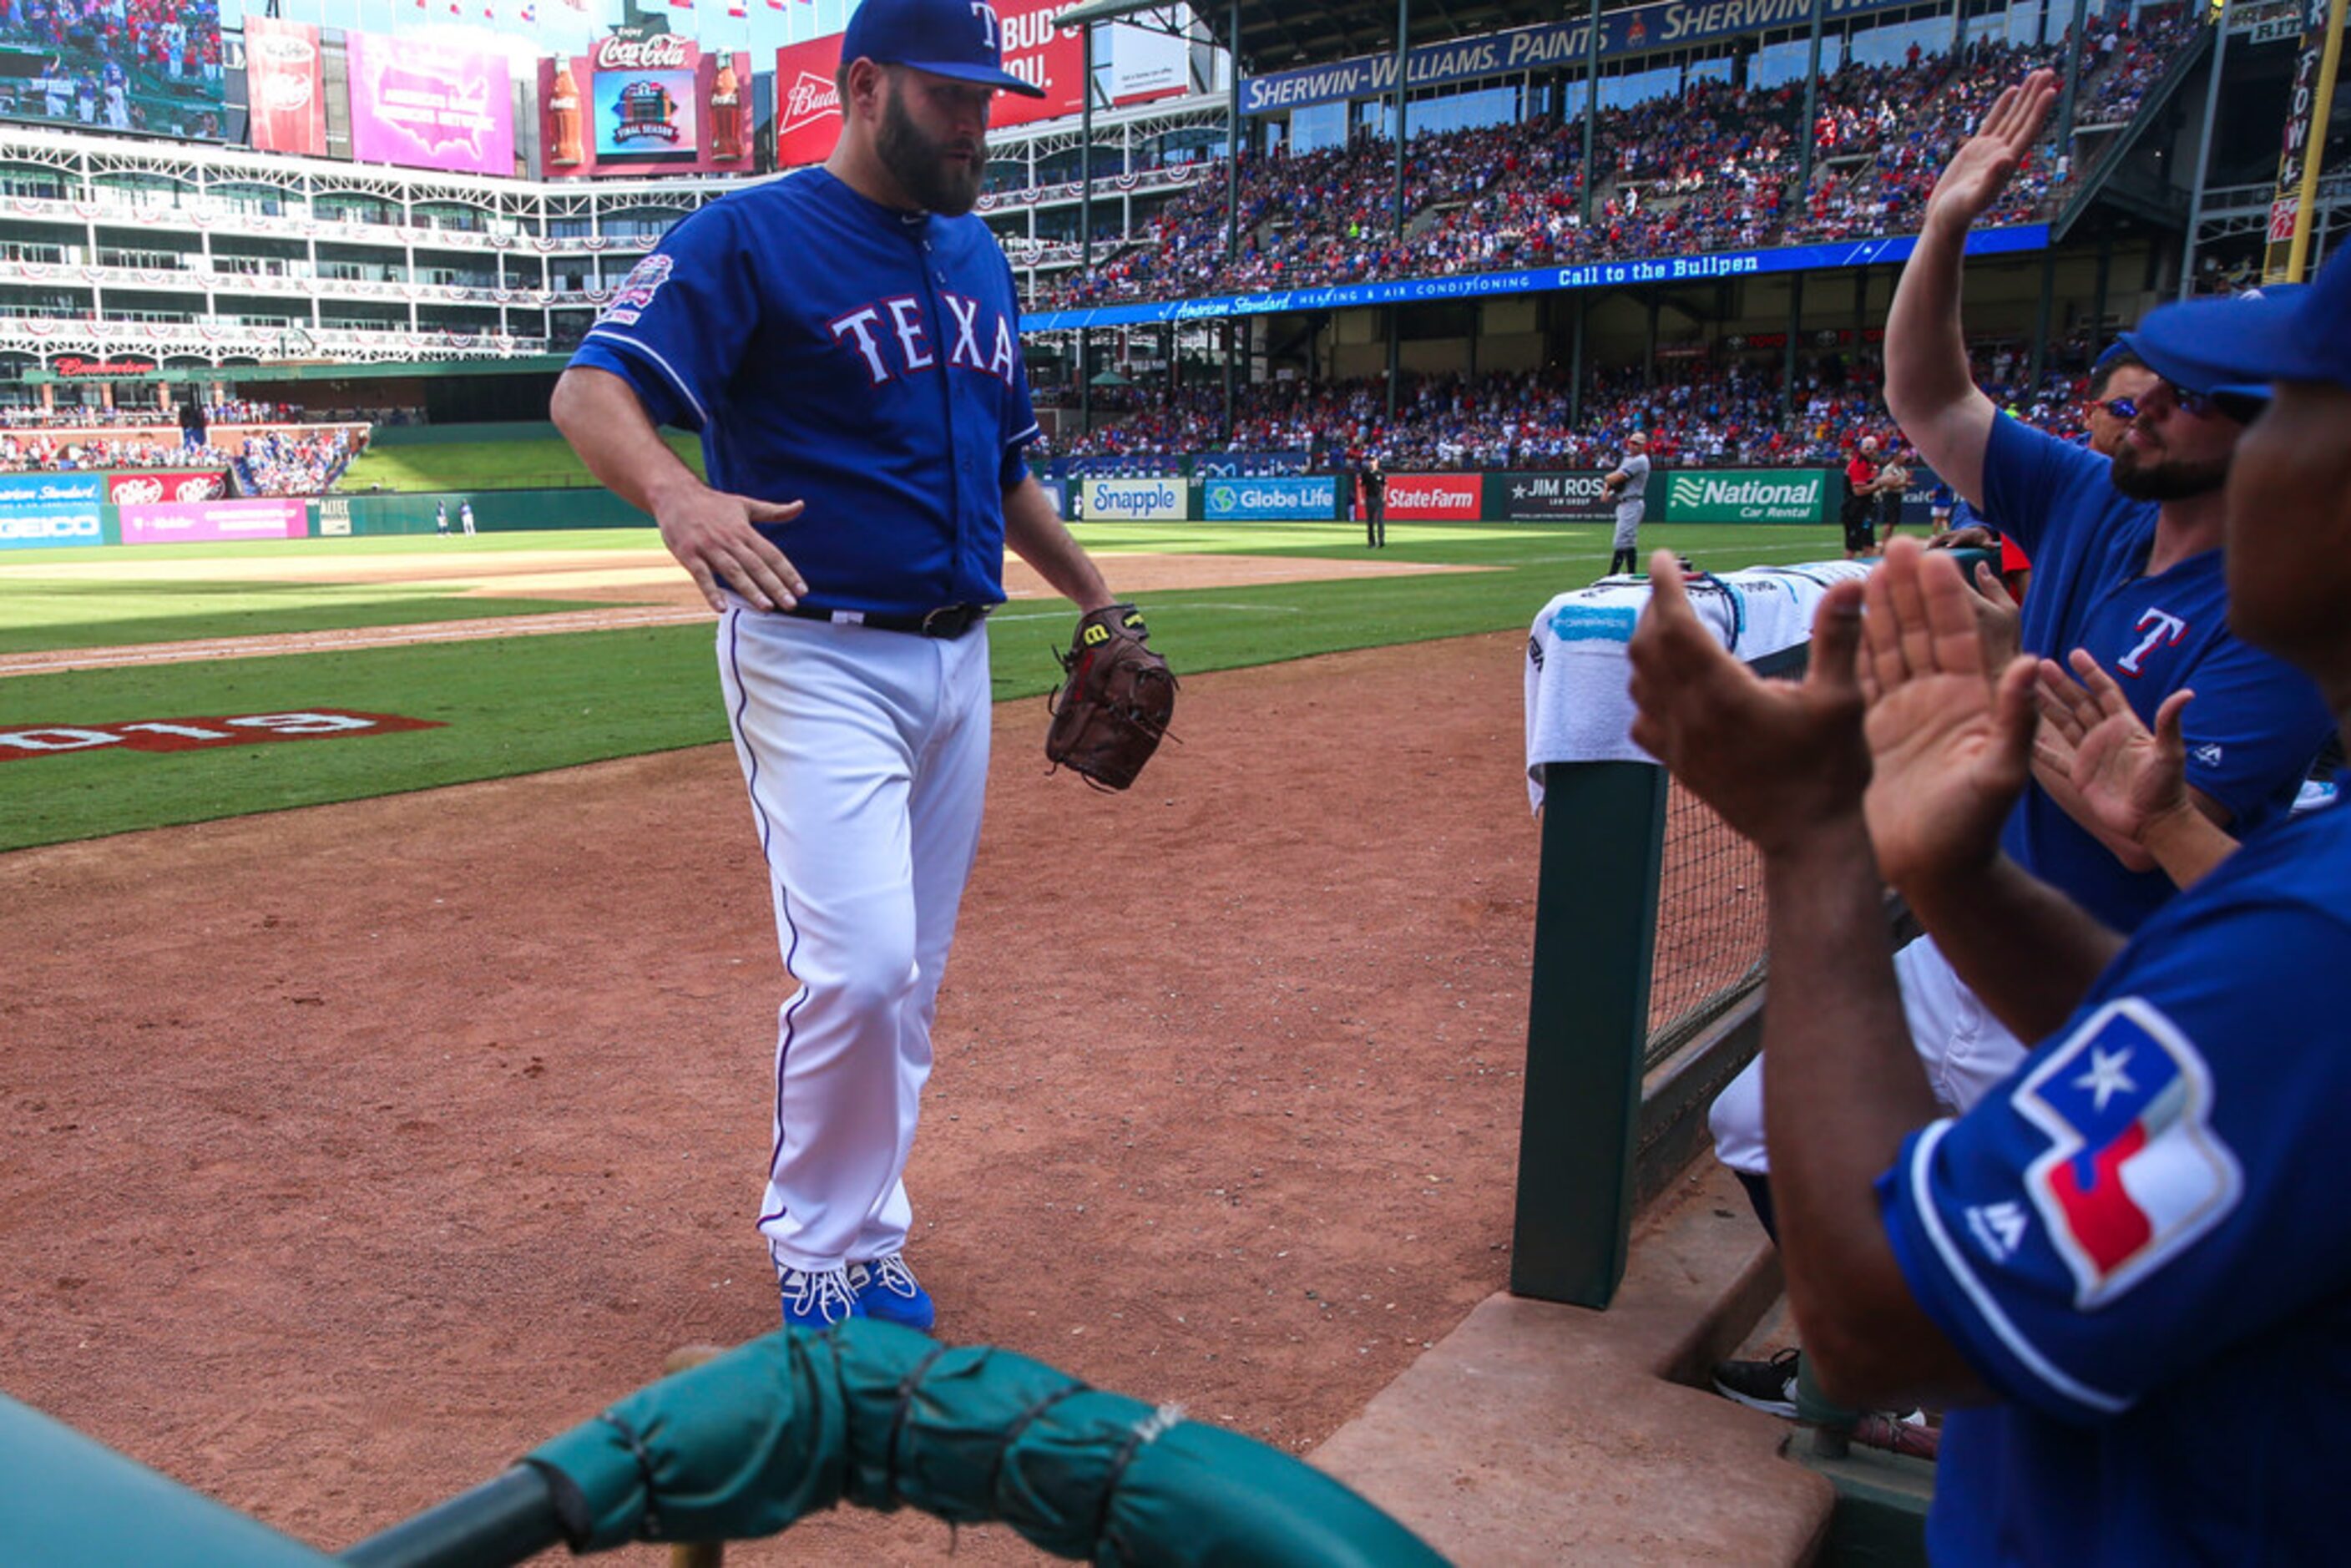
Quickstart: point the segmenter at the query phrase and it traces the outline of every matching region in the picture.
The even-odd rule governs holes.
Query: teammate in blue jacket
[[[1990,672],[1958,569],[1903,540],[1865,591],[1841,590],[1823,607],[1807,684],[1764,685],[1727,656],[1689,612],[1669,558],[1658,558],[1653,611],[1632,642],[1638,739],[1763,850],[1771,936],[1767,1103],[1788,1295],[1821,1385],[1856,1405],[1931,1400],[1950,1407],[1928,1538],[1938,1564],[2333,1562],[2343,1548],[2335,1490],[2351,1458],[2338,1413],[2351,1391],[2351,1222],[2336,1195],[2351,1076],[2342,1035],[2351,964],[2351,811],[2338,806],[2255,828],[2237,852],[2124,939],[1999,852],[1999,828],[2029,772],[2032,661]],[[2245,434],[2225,486],[2230,618],[2241,634],[2310,674],[2342,724],[2351,724],[2351,254],[2298,296],[2170,306],[2142,323],[2140,352],[2235,392],[2268,382],[2274,397]],[[1902,892],[1966,979],[2039,1045],[2013,1077],[1956,1120],[1939,1111],[1907,1040],[1882,935],[1880,871]]]
[[[599,479],[656,517],[665,544],[717,611],[721,685],[768,865],[784,962],[801,986],[779,1014],[771,1160],[758,1223],[777,1269],[786,1323],[822,1327],[861,1314],[930,1328],[935,1307],[902,1257],[912,1215],[903,1178],[930,1068],[936,996],[979,831],[992,719],[986,616],[1000,601],[1007,544],[1083,612],[1113,602],[1102,578],[1024,465],[1023,448],[1036,438],[1011,269],[974,207],[985,170],[993,92],[1040,93],[1003,69],[997,15],[973,0],[866,0],[849,20],[838,76],[844,129],[826,165],[716,202],[679,224],[630,275],[559,382],[552,414]],[[655,434],[662,423],[701,433],[709,483],[697,480]]]

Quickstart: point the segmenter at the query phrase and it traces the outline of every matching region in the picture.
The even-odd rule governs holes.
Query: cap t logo
[[[971,0],[970,10],[982,20],[985,31],[985,47],[992,51],[998,49],[998,17],[994,7],[984,0]]]

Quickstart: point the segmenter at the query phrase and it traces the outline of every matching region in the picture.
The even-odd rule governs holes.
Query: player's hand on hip
[[[1990,209],[2011,179],[2036,140],[2059,93],[2058,73],[2045,68],[2033,71],[2020,83],[2004,89],[1980,124],[1975,135],[1962,143],[1945,169],[1928,200],[1926,220],[1970,225]]]
[[[1862,729],[1863,702],[1855,676],[1855,653],[1860,636],[1860,584],[1832,587],[1816,617],[1812,663],[1802,683],[1761,679],[1723,648],[1718,635],[1700,622],[1683,588],[1683,574],[1671,552],[1660,550],[1651,558],[1651,599],[1628,647],[1632,695],[1638,710],[1631,736],[1738,831],[1771,855],[1797,848],[1811,833],[1853,822],[1860,810],[1870,766]]]
[[[756,610],[790,610],[806,592],[806,582],[783,552],[757,531],[755,524],[789,522],[804,510],[804,502],[769,502],[700,487],[659,510],[657,518],[664,545],[693,579],[713,609],[723,612],[727,607],[724,590],[731,589]]]
[[[1997,853],[2000,827],[2030,773],[2036,661],[2022,656],[1990,669],[1971,592],[1948,553],[1928,554],[1916,539],[1896,538],[1866,584],[1859,683],[1868,703],[1865,727],[1874,769],[1865,806],[1881,874],[1898,889],[1915,879],[1985,864]]]

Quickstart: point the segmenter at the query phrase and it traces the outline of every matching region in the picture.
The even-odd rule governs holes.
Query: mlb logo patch
[[[2026,1172],[2026,1189],[2075,1281],[2075,1307],[2089,1311],[2111,1302],[2213,1228],[2238,1205],[2243,1186],[2240,1165],[2210,1124],[2213,1092],[2209,1071],[2193,1044],[2159,1010],[2141,998],[2126,998],[2105,1005],[2012,1091],[2012,1103],[2022,1116],[2050,1137],[2051,1146]]]

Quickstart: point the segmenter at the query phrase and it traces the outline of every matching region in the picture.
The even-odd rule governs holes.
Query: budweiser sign
[[[697,63],[698,50],[690,40],[672,33],[638,38],[610,36],[599,41],[591,58],[594,70],[624,71],[691,68]]]
[[[801,71],[789,92],[779,130],[787,134],[818,119],[840,115],[837,84],[831,79],[809,71]]]

